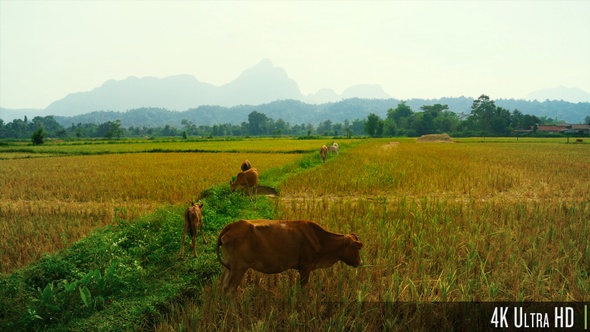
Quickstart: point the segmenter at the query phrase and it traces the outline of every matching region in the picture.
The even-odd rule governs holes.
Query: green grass
[[[237,192],[232,194],[225,183],[202,192],[204,228],[208,245],[204,245],[197,236],[198,258],[193,258],[185,247],[185,258],[180,259],[179,255],[185,206],[166,206],[149,215],[130,221],[118,219],[116,224],[95,231],[82,240],[56,254],[47,254],[40,260],[10,275],[0,275],[0,330],[103,331],[148,329],[164,319],[172,309],[199,295],[203,287],[218,277],[221,271],[215,252],[216,236],[225,225],[239,219],[274,218],[276,203],[269,198],[260,195],[254,204]],[[266,185],[279,185],[284,177],[321,164],[316,155],[308,155],[295,162],[264,172],[261,177]],[[185,245],[189,247],[190,239]]]
[[[9,275],[0,276],[0,330],[212,330],[405,330],[461,327],[462,321],[433,316],[428,307],[402,309],[387,317],[379,306],[366,311],[362,304],[412,302],[424,303],[466,301],[587,301],[590,288],[588,273],[590,247],[587,240],[590,235],[588,193],[588,147],[587,143],[565,145],[558,141],[537,141],[520,144],[507,144],[501,139],[481,145],[476,138],[463,141],[470,144],[414,144],[414,139],[380,139],[354,148],[356,141],[342,144],[345,148],[338,157],[330,156],[326,164],[322,164],[316,151],[303,155],[297,161],[263,172],[260,182],[278,189],[283,197],[277,203],[261,196],[255,206],[239,194],[230,194],[226,184],[205,190],[203,213],[208,246],[197,239],[199,258],[193,259],[185,247],[185,259],[178,259],[185,206],[167,206],[150,215],[131,221],[122,221],[95,232],[69,248]],[[297,273],[293,271],[270,277],[251,272],[244,278],[242,292],[234,298],[221,295],[217,281],[221,269],[214,254],[214,240],[223,226],[240,218],[313,219],[335,233],[356,232],[365,245],[361,252],[367,266],[356,269],[340,264],[313,272],[307,290],[296,287]],[[402,141],[390,146],[389,141]]]
[[[209,189],[203,210],[205,230],[209,245],[205,246],[198,237],[198,258],[178,258],[185,206],[171,206],[162,208],[150,215],[130,222],[120,220],[118,224],[99,230],[72,246],[54,255],[47,255],[39,261],[11,275],[5,275],[0,278],[0,293],[3,299],[0,305],[0,330],[34,330],[38,329],[57,330],[134,330],[140,326],[149,326],[160,320],[172,304],[194,296],[220,272],[214,246],[216,235],[224,225],[238,218],[273,218],[274,204],[265,197],[259,197],[255,208],[238,194],[231,194],[226,185]]]
[[[167,152],[227,152],[270,153],[308,153],[319,151],[321,144],[331,144],[334,140],[330,138],[304,140],[289,138],[234,138],[232,139],[185,140],[170,140],[162,141],[140,140],[108,140],[58,141],[48,142],[42,145],[36,146],[23,142],[16,142],[0,146],[0,158],[29,158],[35,155],[92,155],[122,153]],[[359,139],[338,139],[339,144],[347,144],[360,141]]]

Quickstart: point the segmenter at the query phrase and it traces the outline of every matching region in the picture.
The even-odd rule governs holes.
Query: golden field
[[[202,296],[179,307],[157,329],[161,331],[194,330],[343,330],[408,330],[421,326],[411,314],[401,320],[385,315],[380,304],[404,302],[471,301],[590,301],[590,148],[586,145],[543,143],[499,143],[417,144],[407,140],[397,143],[381,140],[353,147],[326,164],[289,178],[282,184],[276,219],[306,219],[316,221],[330,230],[341,233],[356,232],[365,245],[361,251],[366,265],[357,269],[340,264],[327,269],[312,272],[308,289],[300,290],[296,286],[298,275],[295,271],[270,277],[251,271],[242,283],[242,291],[234,298],[221,295],[217,282],[206,288]],[[360,314],[357,303],[375,304],[374,308]]]
[[[129,220],[145,215],[164,205],[188,204],[192,199],[197,199],[202,191],[216,184],[227,182],[239,171],[243,160],[248,159],[261,171],[278,166],[299,158],[297,154],[241,153],[134,153],[5,160],[0,163],[0,273],[7,273],[38,259],[45,253],[49,253],[68,246],[96,228],[110,224],[117,218]]]
[[[200,147],[191,146],[187,151],[177,142],[146,149],[133,145],[103,144],[100,148],[114,148],[102,154],[54,157],[83,147],[76,145],[31,152],[0,152],[15,155],[8,160],[0,160],[0,272],[10,272],[38,259],[41,255],[67,247],[96,228],[148,214],[160,206],[186,204],[214,185],[225,183],[238,172],[242,160],[249,159],[262,173],[262,185],[268,175],[280,194],[274,205],[276,219],[312,219],[335,233],[357,233],[365,245],[361,251],[365,264],[357,270],[339,263],[328,269],[312,271],[307,289],[297,287],[298,275],[294,270],[271,277],[250,271],[242,282],[241,291],[235,296],[222,295],[217,280],[205,286],[200,294],[173,305],[166,319],[155,326],[158,331],[200,330],[411,330],[420,326],[418,317],[411,312],[402,318],[387,316],[380,305],[384,303],[502,301],[590,301],[590,144],[569,144],[548,140],[459,139],[457,144],[415,143],[414,139],[373,139],[345,143],[339,156],[330,156],[326,164],[319,164],[318,146],[329,141],[271,140],[266,151],[262,140],[242,142],[211,142],[220,153],[186,152]],[[302,150],[313,154],[314,164],[302,161],[305,170],[281,175],[275,167],[302,160]],[[369,311],[359,311],[359,304],[375,305]],[[157,153],[140,153],[152,149],[177,152]],[[54,156],[46,158],[27,158],[46,154]],[[30,154],[23,160],[18,155]],[[290,168],[278,169],[288,173]]]

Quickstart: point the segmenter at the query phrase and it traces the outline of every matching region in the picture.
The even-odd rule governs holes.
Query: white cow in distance
[[[329,146],[328,147],[328,151],[331,155],[332,154],[334,153],[338,155],[340,153],[338,152],[339,148],[338,143],[333,143],[333,145]]]

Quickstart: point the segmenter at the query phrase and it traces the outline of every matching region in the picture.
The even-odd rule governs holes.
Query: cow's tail
[[[216,247],[216,251],[217,257],[222,266],[223,266],[229,270],[231,270],[230,266],[229,266],[223,262],[220,256],[220,252],[219,249],[221,245],[222,247],[222,243],[221,239],[224,234],[225,234],[227,227],[220,233],[220,234],[218,237]]]

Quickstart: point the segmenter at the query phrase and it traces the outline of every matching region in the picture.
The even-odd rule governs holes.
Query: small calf
[[[258,176],[258,172],[257,168],[251,168],[245,171],[238,173],[236,179],[232,182],[230,179],[230,188],[233,193],[237,189],[245,189],[247,192],[251,202],[252,202],[251,189],[252,187],[254,191],[254,195],[257,195],[258,184],[259,182]]]
[[[196,204],[193,202],[191,206],[187,209],[184,216],[185,220],[181,247],[180,252],[180,256],[182,259],[183,255],[184,247],[187,231],[189,232],[192,239],[192,248],[194,257],[197,257],[196,248],[196,239],[197,229],[201,228],[200,229],[201,234],[204,244],[208,244],[204,236],[201,210],[204,204],[200,203]]]

